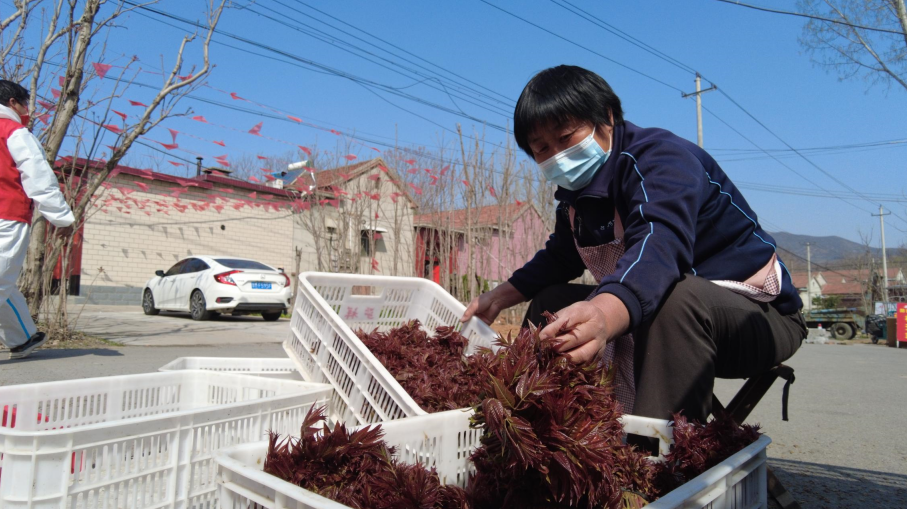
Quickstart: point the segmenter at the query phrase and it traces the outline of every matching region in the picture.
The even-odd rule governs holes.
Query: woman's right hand
[[[466,322],[475,316],[490,326],[501,311],[526,300],[521,293],[508,282],[504,282],[493,290],[482,294],[472,300],[460,320],[462,322]]]

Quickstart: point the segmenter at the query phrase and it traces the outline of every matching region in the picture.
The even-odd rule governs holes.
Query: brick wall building
[[[318,263],[315,237],[330,239],[329,226],[342,220],[345,224],[343,245],[350,245],[349,259],[362,262],[346,267],[350,271],[386,273],[396,265],[400,275],[411,275],[411,263],[395,263],[395,257],[407,259],[401,252],[401,246],[412,246],[412,204],[390,192],[381,179],[367,180],[375,171],[390,180],[378,167],[383,165],[379,158],[348,169],[343,178],[330,177],[330,184],[319,182],[318,192],[314,197],[304,198],[296,191],[259,185],[214,174],[189,179],[121,166],[95,195],[95,203],[81,231],[80,264],[75,262],[79,300],[102,304],[140,304],[145,282],[159,269],[165,270],[182,258],[194,255],[225,255],[255,259],[293,274],[296,270],[296,252],[300,253],[300,270],[339,270],[328,262]],[[377,185],[376,199],[368,198],[371,221],[366,224],[351,224],[353,216],[343,212],[355,208],[354,193],[335,197],[335,192],[351,187],[360,178]],[[367,237],[374,252],[364,254],[362,237]],[[321,222],[306,221],[313,215],[323,218]],[[329,171],[343,173],[343,168]]]

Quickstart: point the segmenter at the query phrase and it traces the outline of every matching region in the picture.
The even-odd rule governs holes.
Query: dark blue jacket
[[[596,293],[612,293],[624,303],[629,312],[632,330],[651,318],[672,285],[686,273],[712,280],[744,281],[765,266],[775,251],[775,242],[759,225],[756,215],[738,190],[713,158],[700,147],[665,130],[639,127],[627,122],[614,128],[611,155],[587,187],[577,192],[559,188],[554,197],[559,201],[555,228],[544,248],[510,278],[510,282],[527,298],[531,298],[547,286],[567,282],[580,276],[586,268],[577,251],[574,239],[583,247],[600,245],[614,240],[614,214],[615,208],[624,229],[625,254],[619,261],[615,272],[601,280]],[[785,266],[783,273],[781,293],[771,304],[783,314],[795,313],[803,306]],[[572,205],[576,210],[573,231],[570,224],[568,209]]]

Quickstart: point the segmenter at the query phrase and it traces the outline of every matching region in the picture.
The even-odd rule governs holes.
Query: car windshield
[[[251,260],[235,259],[215,259],[216,262],[228,268],[235,269],[240,269],[263,270],[273,271],[273,268],[259,262]]]

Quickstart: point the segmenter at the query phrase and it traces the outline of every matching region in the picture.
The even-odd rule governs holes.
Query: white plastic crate
[[[288,358],[233,358],[211,357],[180,357],[161,367],[157,371],[196,370],[215,371],[219,372],[293,380],[303,380],[301,375],[292,360]]]
[[[408,463],[418,462],[436,468],[443,483],[464,486],[471,470],[468,456],[478,444],[481,430],[469,428],[470,410],[454,410],[382,423],[387,443],[396,446],[398,457]],[[220,509],[285,509],[348,509],[347,507],[263,472],[268,443],[257,442],[224,449],[214,454],[218,467]],[[751,509],[767,507],[765,463],[765,449],[771,440],[764,435],[756,442],[647,507],[654,509],[693,508],[726,509]],[[626,415],[623,420],[625,432],[659,438],[662,453],[668,450],[671,432],[667,421]]]
[[[106,508],[115,509],[211,509],[216,507],[215,465],[212,454],[221,447],[262,440],[269,429],[296,435],[307,411],[314,405],[330,404],[332,389],[327,385],[200,371],[177,371],[0,387],[0,459],[0,509],[71,509]]]
[[[485,323],[475,318],[462,325],[459,320],[466,308],[436,283],[420,278],[306,272],[300,275],[297,296],[291,321],[291,332],[284,344],[285,349],[307,381],[331,383],[335,390],[335,408],[340,414],[340,419],[350,425],[373,423],[426,414],[366,347],[353,331],[360,329],[385,331],[417,318],[431,333],[439,326],[453,326],[470,341],[466,355],[482,346],[491,347],[496,335]]]

